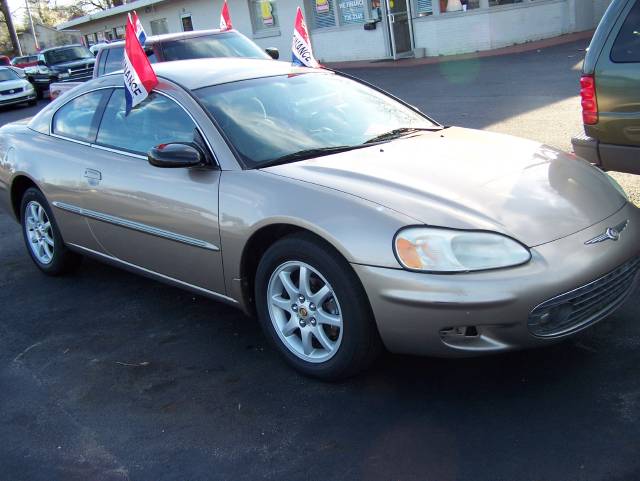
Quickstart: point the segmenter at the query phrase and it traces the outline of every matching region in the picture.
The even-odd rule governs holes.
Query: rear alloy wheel
[[[46,265],[50,264],[53,259],[53,255],[55,243],[51,223],[45,210],[38,201],[32,200],[26,205],[24,226],[28,241],[28,245],[33,255],[39,263]]]
[[[268,249],[259,263],[255,281],[256,305],[260,322],[266,335],[291,366],[304,374],[327,380],[336,380],[350,376],[368,367],[380,351],[381,344],[366,294],[351,266],[331,247],[309,234],[296,234],[282,239]]]
[[[61,275],[75,270],[80,264],[82,257],[66,248],[63,241],[49,206],[43,194],[37,188],[29,188],[23,196],[21,204],[21,221],[24,240],[31,258],[39,269],[49,275]]]

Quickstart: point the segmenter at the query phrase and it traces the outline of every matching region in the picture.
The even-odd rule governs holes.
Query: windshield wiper
[[[411,133],[423,131],[438,131],[442,130],[442,127],[432,127],[428,128],[422,127],[400,127],[402,128],[397,128],[374,137],[366,141],[365,144],[369,144],[373,143],[386,141],[395,139]]]
[[[305,160],[311,158],[343,152],[367,146],[363,144],[364,145],[346,146],[348,145],[327,147],[315,148],[302,150],[260,163],[256,168],[261,168],[274,166],[296,161]]]

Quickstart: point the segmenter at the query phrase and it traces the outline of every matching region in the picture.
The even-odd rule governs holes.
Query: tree
[[[107,9],[122,5],[125,2],[122,0],[79,0],[76,4],[81,8],[86,11],[97,10],[107,10]]]
[[[7,0],[0,0],[0,10],[4,18],[4,22],[3,22],[7,29],[14,55],[21,53],[20,47],[18,39],[13,22]]]

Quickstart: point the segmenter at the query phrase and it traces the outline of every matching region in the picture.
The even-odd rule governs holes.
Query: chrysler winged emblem
[[[585,242],[586,245],[589,245],[603,242],[608,240],[617,241],[620,237],[622,233],[626,228],[630,220],[626,220],[615,226],[607,228],[605,232]]]

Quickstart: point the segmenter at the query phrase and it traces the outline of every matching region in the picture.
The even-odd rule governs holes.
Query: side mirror
[[[180,168],[200,166],[205,164],[205,158],[203,153],[196,147],[192,145],[183,143],[169,143],[153,147],[148,153],[148,162],[154,166],[164,168]]]
[[[46,66],[46,64],[44,60],[38,60],[37,65],[40,66]]]
[[[272,59],[277,60],[279,59],[279,52],[278,48],[272,47],[268,47],[270,48],[266,48],[265,51]]]

